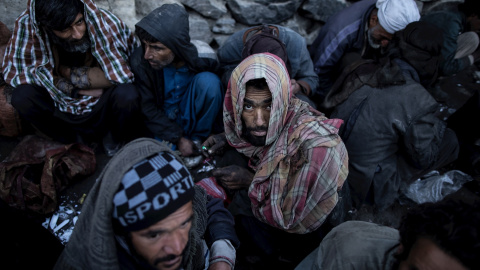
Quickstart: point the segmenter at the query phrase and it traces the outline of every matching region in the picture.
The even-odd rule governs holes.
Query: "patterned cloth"
[[[136,164],[123,176],[121,184],[113,200],[114,208],[113,217],[118,220],[123,227],[129,231],[136,231],[144,229],[156,223],[165,218],[193,199],[194,195],[193,180],[186,167],[171,154],[167,152],[161,152]]]
[[[348,158],[346,148],[337,133],[342,120],[338,119],[328,119],[321,113],[313,109],[306,103],[292,97],[289,75],[283,62],[277,57],[268,53],[253,55],[247,58],[233,71],[224,104],[224,116],[225,132],[228,142],[240,152],[250,157],[249,166],[256,171],[254,178],[249,188],[249,195],[252,205],[253,214],[263,222],[288,232],[304,234],[316,230],[324,221],[336,204],[338,199],[337,190],[342,187],[348,172]],[[245,86],[248,81],[256,78],[265,78],[272,95],[272,103],[265,147],[255,147],[242,137],[243,124],[241,117],[246,90]]]
[[[13,87],[23,84],[29,84],[38,85],[46,88],[60,111],[78,115],[90,112],[99,99],[91,96],[82,96],[78,98],[72,98],[55,87],[53,80],[54,58],[51,46],[52,42],[42,29],[38,26],[35,20],[35,0],[29,0],[27,9],[17,19],[11,40],[8,44],[2,66],[5,81]],[[110,12],[98,8],[92,0],[79,0],[84,3],[85,11],[84,17],[88,28],[88,34],[92,43],[92,53],[105,73],[106,78],[115,84],[128,83],[132,81],[133,75],[128,66],[128,57],[133,50],[136,42],[135,37],[123,22]]]

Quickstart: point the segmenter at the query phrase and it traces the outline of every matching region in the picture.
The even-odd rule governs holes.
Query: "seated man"
[[[215,74],[208,71],[215,71],[218,64],[213,50],[209,53],[199,49],[190,41],[189,30],[188,14],[184,8],[177,4],[165,4],[153,11],[136,24],[136,33],[142,42],[142,46],[136,49],[132,56],[130,61],[135,77],[135,84],[140,92],[143,112],[147,127],[156,139],[175,144],[184,158],[196,153],[193,141],[200,143],[211,134],[212,127],[222,106],[223,92],[220,80]],[[187,164],[188,167],[195,164]]]
[[[480,264],[480,250],[478,229],[480,225],[480,219],[479,204],[470,205],[460,201],[447,200],[434,203],[429,203],[417,206],[409,211],[402,220],[399,230],[389,227],[361,221],[348,221],[336,227],[325,237],[320,246],[302,261],[295,269],[302,270],[322,269],[326,270],[343,269],[366,269],[371,270],[380,269],[384,270],[411,269],[424,270],[428,269],[447,270],[458,270],[477,269]]]
[[[248,159],[248,168],[232,165],[217,169],[213,173],[219,183],[229,190],[238,190],[230,206],[238,209],[237,213],[248,218],[253,216],[261,223],[252,225],[263,227],[267,234],[272,231],[281,231],[285,235],[294,234],[305,234],[317,231],[338,201],[338,192],[341,188],[348,173],[347,167],[348,159],[345,147],[337,132],[342,121],[335,119],[329,119],[301,100],[292,98],[291,85],[285,65],[279,57],[268,53],[253,54],[243,60],[232,73],[224,104],[224,116],[225,134],[210,137],[204,144],[210,155],[214,155],[222,146],[226,146],[227,142]],[[263,242],[261,234],[250,231],[256,242]],[[298,235],[291,238],[302,239]],[[263,252],[269,252],[264,247]]]
[[[407,24],[419,20],[420,16],[415,0],[362,0],[341,11],[329,18],[325,25],[321,28],[318,36],[310,48],[310,52],[314,65],[314,69],[319,77],[319,86],[318,91],[320,102],[328,92],[331,87],[342,70],[351,63],[360,58],[372,58],[376,55],[381,54],[388,44],[395,32],[404,29]]]
[[[480,61],[479,37],[480,29],[480,3],[476,0],[468,0],[463,3],[459,4],[457,10],[445,10],[428,13],[422,16],[421,21],[425,21],[434,25],[443,30],[444,39],[442,51],[443,60],[440,65],[440,73],[446,76],[450,76],[461,71],[467,67]]]
[[[292,93],[304,101],[310,101],[307,97],[312,98],[315,94],[318,84],[318,77],[313,68],[313,64],[307,49],[306,43],[304,38],[294,31],[286,27],[275,25],[264,25],[247,28],[239,31],[230,36],[221,47],[217,51],[221,67],[222,74],[222,81],[226,86],[233,70],[243,59],[252,54],[264,52],[269,52],[278,56],[283,59],[287,59],[285,62],[290,75],[292,86]],[[267,31],[261,31],[266,27]]]
[[[140,135],[134,121],[140,115],[137,92],[132,84],[133,74],[129,68],[127,58],[134,49],[135,38],[123,22],[109,12],[98,8],[92,0],[38,0],[29,2],[27,10],[17,19],[11,40],[8,45],[3,63],[3,68],[5,81],[15,88],[12,98],[12,104],[21,116],[44,134],[63,143],[69,143],[77,141],[92,141],[105,136],[104,145],[107,154],[111,156],[119,149],[119,145]]]
[[[91,190],[82,208],[82,212],[66,247],[56,264],[54,269],[205,269],[210,265],[210,269],[233,269],[235,262],[235,247],[239,244],[234,230],[232,215],[224,208],[221,200],[209,197],[201,187],[194,185],[192,177],[181,161],[168,146],[153,139],[143,138],[132,141],[120,150],[107,164],[100,177]]]
[[[441,32],[436,27],[424,22],[415,22],[408,25],[406,29],[397,33],[389,50],[391,54],[377,62],[372,60],[365,60],[350,70],[344,70],[349,76],[342,76],[339,82],[342,87],[333,88],[325,103],[334,108],[331,117],[343,119],[345,123],[340,133],[346,145],[350,157],[348,182],[354,206],[358,208],[363,203],[375,204],[379,209],[385,209],[397,199],[401,183],[408,184],[430,171],[442,167],[455,160],[458,154],[458,141],[453,131],[446,128],[446,124],[435,115],[439,105],[422,85],[429,85],[436,77],[443,39]]]

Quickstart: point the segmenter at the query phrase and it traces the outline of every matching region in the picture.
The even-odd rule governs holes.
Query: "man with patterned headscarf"
[[[224,104],[224,113],[225,137],[229,144],[249,159],[248,164],[249,168],[235,168],[230,166],[215,170],[214,175],[228,189],[247,190],[250,203],[244,212],[249,212],[273,230],[298,234],[305,234],[316,231],[323,223],[338,201],[338,192],[341,188],[348,173],[348,159],[346,149],[337,132],[342,121],[337,119],[328,119],[306,103],[292,96],[290,80],[285,65],[281,59],[269,53],[263,53],[250,56],[240,63],[238,67],[233,71],[227,91]],[[204,145],[212,150],[216,149],[216,136],[207,140]]]
[[[124,23],[111,13],[97,7],[92,0],[29,0],[27,10],[17,19],[11,40],[8,44],[2,67],[5,81],[15,88],[12,98],[12,104],[21,117],[48,136],[63,143],[91,141],[104,137],[104,146],[108,155],[113,155],[121,143],[136,137],[133,119],[138,118],[138,95],[132,83],[133,74],[130,70],[127,59],[134,48],[135,42],[134,36]]]
[[[319,84],[318,93],[320,102],[327,93],[337,77],[344,67],[360,58],[371,58],[382,52],[392,38],[395,32],[404,29],[406,25],[420,19],[419,11],[414,0],[364,0],[355,3],[329,18],[325,25],[321,28],[318,36],[310,48],[310,53],[314,63],[314,69],[319,77]]]

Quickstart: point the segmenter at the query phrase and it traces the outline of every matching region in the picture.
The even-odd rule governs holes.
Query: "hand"
[[[61,76],[69,80],[70,80],[71,72],[71,71],[70,67],[62,65],[60,65],[59,68],[59,72]]]
[[[223,261],[219,261],[219,262],[214,263],[209,266],[208,270],[230,270],[231,268],[229,264]]]
[[[79,90],[78,93],[80,95],[91,96],[96,97],[100,97],[103,93],[103,89],[81,89],[83,90]]]
[[[248,188],[253,180],[254,174],[247,169],[236,165],[231,165],[226,167],[217,169],[213,171],[213,175],[216,179],[219,184],[226,188],[230,190],[234,190],[239,189]]]
[[[177,144],[177,146],[183,157],[187,157],[192,155],[194,152],[194,145],[192,141],[184,137],[181,137]]]
[[[227,140],[225,136],[225,132],[220,134],[210,136],[203,144],[202,143],[202,152],[205,156],[220,155],[223,153],[224,149],[227,144]],[[203,147],[205,147],[208,149],[204,149]]]
[[[301,86],[297,83],[295,79],[291,79],[291,90],[293,95],[294,95],[300,91],[301,91]]]

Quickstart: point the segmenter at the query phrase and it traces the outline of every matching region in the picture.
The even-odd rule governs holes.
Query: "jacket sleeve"
[[[312,47],[310,52],[313,60],[315,73],[318,74],[318,82],[319,84],[317,93],[322,97],[327,94],[328,89],[330,89],[334,82],[331,78],[334,69],[337,64],[351,45],[350,44],[357,35],[359,31],[347,32],[348,29],[343,29],[338,32],[324,26],[320,31],[319,35]],[[353,28],[358,30],[358,27],[350,27]],[[359,20],[357,24],[361,23]]]
[[[318,76],[315,72],[313,67],[313,63],[307,48],[307,46],[304,38],[297,33],[292,30],[285,28],[285,34],[286,38],[285,42],[288,56],[288,60],[291,66],[292,71],[291,77],[297,81],[301,81],[308,85],[310,92],[311,96],[315,94],[318,86]]]
[[[234,219],[232,215],[223,205],[223,201],[217,198],[207,195],[207,210],[208,214],[207,229],[205,233],[205,239],[208,246],[211,247],[214,242],[218,240],[224,239],[229,240],[232,245],[237,249],[240,243],[235,231],[234,224]]]
[[[410,124],[407,127],[403,139],[406,151],[412,163],[412,165],[419,169],[429,169],[435,162],[439,154],[440,145],[444,135],[446,127],[446,124],[434,115],[435,111],[438,106],[439,105],[435,104],[426,108],[422,114],[412,120]]]
[[[151,68],[146,66],[142,63],[143,51],[142,47],[138,47],[134,52],[130,60],[130,64],[134,74],[135,74],[135,80],[134,84],[139,92],[141,99],[141,108],[147,128],[158,138],[176,144],[182,136],[183,130],[177,123],[169,119],[161,106],[159,99],[157,98],[158,94],[153,91],[163,91],[163,88],[159,89],[155,83],[156,81],[161,80],[153,72]]]

